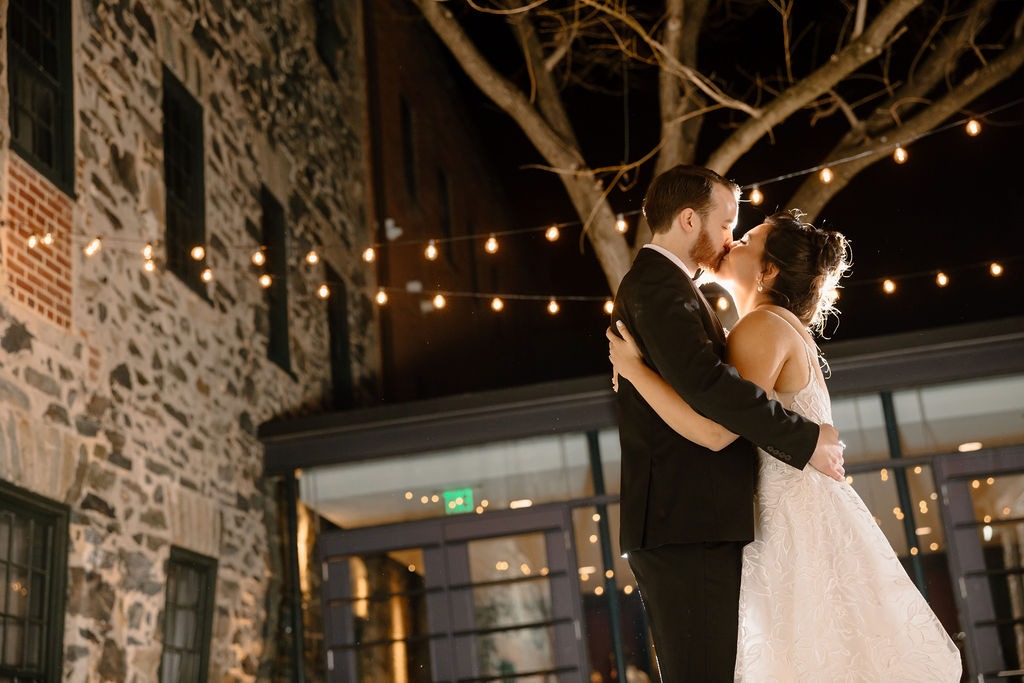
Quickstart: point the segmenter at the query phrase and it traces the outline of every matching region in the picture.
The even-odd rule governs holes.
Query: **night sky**
[[[826,333],[830,340],[840,341],[1024,314],[1024,176],[1018,169],[1024,146],[1024,101],[982,119],[983,132],[972,139],[960,127],[933,134],[908,146],[909,159],[903,166],[885,159],[866,169],[826,206],[815,222],[818,226],[841,231],[852,241],[854,266],[841,294],[839,323],[832,321]],[[509,118],[481,96],[459,73],[464,95],[479,114],[477,120],[514,213],[506,229],[522,229],[558,222],[578,221],[560,183],[549,173],[523,167],[544,162]],[[522,381],[541,381],[607,372],[606,318],[597,304],[566,304],[558,317],[538,312],[537,326],[526,332],[524,342],[536,349],[537,365],[521,370]],[[740,160],[726,175],[743,186],[815,166],[843,131],[821,123],[812,128],[799,114]],[[554,247],[529,234],[514,239],[535,239],[537,247],[528,289],[521,283],[509,283],[505,291],[543,291],[558,295],[608,295],[608,285],[588,244],[580,248],[578,227],[564,230],[565,237]],[[618,161],[625,151],[622,97],[576,92],[567,102],[585,153],[592,165]],[[657,113],[641,92],[631,94],[629,125],[630,154],[633,159],[649,150],[657,133]],[[766,199],[762,206],[741,205],[739,233],[758,224],[766,213],[783,207],[802,179],[762,186]],[[1019,73],[972,104],[969,111],[976,115],[1024,98],[1024,73]],[[638,211],[651,172],[648,166],[628,191],[614,190],[609,197],[615,210]],[[895,278],[898,290],[890,296],[882,292],[880,279]],[[988,263],[996,260],[1006,268],[1001,278],[989,276]],[[935,273],[941,269],[951,277],[946,288],[935,286]],[[704,130],[709,146],[729,131]]]

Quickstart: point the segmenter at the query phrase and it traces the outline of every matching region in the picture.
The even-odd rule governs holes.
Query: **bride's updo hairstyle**
[[[822,230],[800,220],[803,214],[797,210],[774,213],[764,221],[771,226],[764,243],[763,264],[776,266],[778,273],[769,287],[766,282],[766,294],[774,304],[789,310],[812,331],[820,333],[829,314],[838,314],[835,304],[838,297],[839,280],[850,267],[850,245],[844,236],[838,232]]]

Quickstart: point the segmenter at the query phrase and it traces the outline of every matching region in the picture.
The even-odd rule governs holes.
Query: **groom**
[[[654,178],[644,200],[644,212],[653,234],[618,287],[613,316],[633,334],[645,361],[697,411],[743,437],[717,453],[686,440],[666,425],[628,382],[620,380],[617,398],[622,459],[620,543],[636,578],[648,616],[663,683],[732,681],[736,652],[740,575],[743,546],[753,539],[756,446],[797,469],[809,463],[831,477],[842,480],[842,446],[832,425],[818,425],[787,411],[721,361],[726,339],[720,322],[692,279],[697,268],[715,269],[731,243],[738,212],[739,186],[703,167],[679,165]]]

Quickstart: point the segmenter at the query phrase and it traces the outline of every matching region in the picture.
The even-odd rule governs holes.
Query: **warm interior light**
[[[607,299],[604,303],[603,307],[604,311],[607,315],[612,315],[614,308],[614,303],[611,299]]]
[[[379,289],[375,297],[376,302],[380,305],[385,305],[388,301],[388,296],[385,290],[383,289]]]
[[[991,275],[995,277],[998,277],[1002,275],[1005,269],[997,262],[993,262],[990,266],[989,270]]]
[[[751,205],[758,206],[762,204],[764,200],[764,196],[762,192],[755,186],[751,191],[749,197],[749,201]]]
[[[949,283],[949,277],[943,272],[939,272],[936,276],[936,282],[939,287],[946,287]]]
[[[311,249],[306,255],[305,258],[306,262],[311,265],[315,265],[319,260],[319,255],[315,250]]]
[[[491,308],[496,312],[502,311],[504,307],[504,303],[502,299],[498,297],[494,297],[491,302]]]
[[[258,279],[259,284],[265,289],[270,287],[272,283],[272,279],[270,275],[266,274],[262,274]]]
[[[616,224],[615,224],[617,232],[622,233],[626,233],[628,230],[628,224],[621,212],[617,216]]]
[[[88,245],[85,247],[84,252],[87,256],[93,256],[100,250],[102,245],[99,237],[95,237],[94,239],[90,241]]]
[[[153,247],[151,243],[147,243],[143,248],[141,252],[144,258],[145,259],[149,260],[153,258]]]
[[[205,248],[201,245],[196,245],[191,249],[190,254],[193,259],[197,261],[202,260],[206,255]]]
[[[560,310],[560,306],[553,297],[549,302],[547,308],[548,312],[553,315],[557,314]]]
[[[962,453],[978,451],[978,450],[982,449],[983,445],[982,442],[974,441],[972,442],[968,442],[962,443],[958,445],[957,450]]]
[[[720,297],[717,301],[717,308],[722,311],[725,311],[729,309],[729,300],[725,297]]]
[[[892,294],[895,290],[896,286],[894,281],[890,279],[886,279],[883,283],[883,288],[884,292],[888,294]]]
[[[445,297],[441,294],[437,294],[433,299],[433,306],[437,309],[443,309],[446,305],[446,301]]]
[[[426,258],[431,261],[436,260],[439,252],[435,244],[434,240],[430,240],[426,248],[424,253]]]
[[[974,137],[980,134],[981,130],[981,123],[974,119],[970,119],[966,124],[965,128],[966,132],[969,136]]]
[[[265,264],[266,260],[265,252],[262,247],[252,253],[251,260],[252,263],[257,266],[261,266]]]
[[[894,150],[893,157],[894,162],[898,164],[904,164],[908,159],[908,153],[906,149],[901,146],[896,146],[898,147]]]
[[[484,246],[487,253],[492,254],[496,253],[499,249],[499,245],[496,237],[492,234],[486,241]]]
[[[530,499],[518,499],[516,500],[510,501],[509,506],[510,509],[519,509],[531,507],[533,505],[533,501]]]
[[[146,259],[144,262],[144,269],[148,272],[153,272],[155,269],[155,262],[151,259]]]
[[[828,184],[832,182],[834,178],[834,172],[829,168],[825,168],[820,171],[819,176],[822,183]]]
[[[548,241],[553,242],[558,240],[560,236],[560,232],[558,226],[552,226],[547,229],[545,233],[545,237]]]
[[[211,268],[207,268],[202,271],[201,276],[202,281],[208,283],[213,280],[213,274]]]
[[[375,250],[370,246],[363,251],[362,255],[363,261],[369,263],[375,261],[376,255]]]

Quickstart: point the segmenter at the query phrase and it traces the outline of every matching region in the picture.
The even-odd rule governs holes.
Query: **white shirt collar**
[[[693,276],[687,267],[678,256],[661,246],[652,243],[643,244],[643,248],[648,248],[660,253],[674,263],[686,274],[687,278],[692,280]]]

